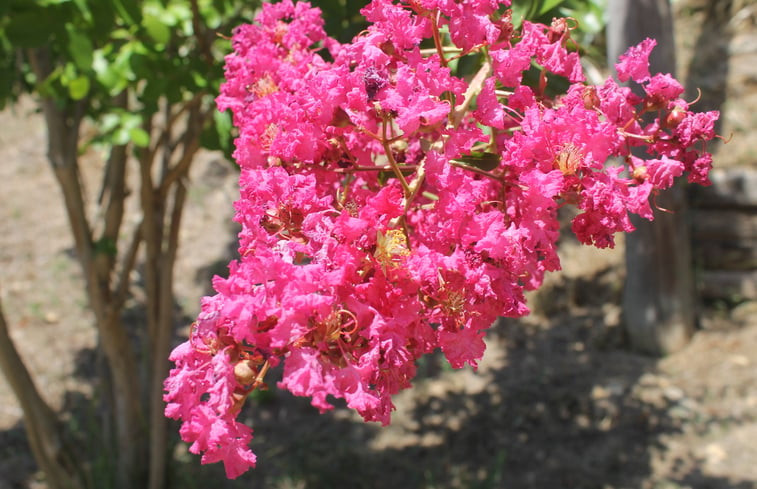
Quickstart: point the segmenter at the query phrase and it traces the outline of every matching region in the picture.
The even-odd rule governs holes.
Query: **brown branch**
[[[163,218],[163,212],[154,187],[152,172],[152,161],[142,157],[139,162],[141,183],[140,190],[140,198],[143,215],[141,235],[145,243],[145,262],[144,266],[145,276],[145,292],[147,299],[146,307],[147,319],[147,337],[152,338],[156,327],[157,317],[157,307],[155,299],[158,289],[157,283],[158,279],[157,272],[160,257],[161,229]]]
[[[189,108],[197,100],[201,98],[204,94],[196,94],[190,101],[181,106],[177,112],[171,115],[161,130],[158,138],[151,147],[147,150],[147,154],[143,155],[142,158],[151,165],[160,148],[165,148],[166,143],[170,138],[173,127],[178,120]],[[152,127],[152,120],[146,121],[143,127],[150,135]]]
[[[432,13],[430,19],[432,22],[432,30],[435,47],[441,63],[444,67],[448,67],[448,62],[444,55],[444,49],[441,38],[437,17]],[[441,15],[438,12],[437,15]]]
[[[199,51],[205,62],[209,65],[214,65],[216,62],[213,57],[207,38],[203,35],[205,31],[202,27],[202,19],[197,0],[190,0],[190,6],[192,13],[192,24],[193,32],[198,44]]]
[[[449,162],[451,166],[452,166],[475,173],[480,175],[494,180],[498,182],[502,183],[502,179],[498,176],[481,169],[474,166],[468,165],[460,161],[456,160],[450,160]]]
[[[85,270],[85,275],[89,277],[92,266],[92,236],[91,227],[86,214],[82,188],[79,177],[77,148],[81,116],[69,106],[59,107],[54,99],[43,97],[40,102],[45,119],[48,139],[47,157],[57,179],[63,195],[70,225],[74,236],[77,253]],[[29,49],[28,56],[33,70],[39,80],[45,80],[53,71],[51,56],[47,48]]]
[[[113,295],[113,304],[120,310],[125,303],[129,287],[130,275],[134,269],[139,248],[142,241],[142,230],[143,224],[141,221],[135,228],[130,242],[126,252],[123,256],[122,263],[115,285]]]
[[[107,196],[105,211],[102,217],[103,223],[102,233],[99,240],[109,242],[116,249],[124,214],[124,205],[127,194],[126,187],[126,170],[128,158],[127,145],[113,145],[111,149],[106,164],[98,200],[101,202]],[[116,262],[116,254],[106,253],[96,254],[97,267],[102,270],[101,275],[110,278]],[[123,109],[128,109],[128,101],[127,92],[123,91],[114,98],[114,105]]]
[[[196,153],[200,147],[200,134],[205,121],[209,115],[209,110],[202,110],[199,105],[195,105],[198,100],[195,98],[190,102],[192,105],[188,118],[186,129],[182,137],[182,154],[177,163],[170,168],[163,177],[158,189],[158,195],[164,200],[171,186],[178,180],[186,176]]]
[[[374,171],[378,172],[385,171],[392,171],[392,166],[364,166],[356,165],[356,166],[344,168],[335,168],[331,169],[334,173],[338,173],[347,174],[358,172],[369,172]],[[414,171],[419,167],[416,165],[402,165],[398,164],[397,167],[402,171]]]
[[[116,427],[117,449],[119,453],[118,465],[115,470],[119,486],[130,487],[139,460],[144,454],[139,451],[140,423],[139,390],[136,379],[136,355],[120,319],[121,310],[114,308],[110,295],[110,270],[98,264],[96,259],[91,227],[86,212],[84,200],[84,190],[79,179],[78,156],[79,128],[87,106],[85,100],[74,103],[62,101],[42,97],[41,102],[48,131],[48,159],[61,189],[80,264],[84,274],[88,299],[96,318],[96,324],[112,376],[112,392],[115,402],[113,417]],[[52,72],[52,62],[47,47],[28,51],[38,79],[43,80]]]
[[[410,188],[392,153],[392,150],[389,144],[387,131],[388,129],[388,117],[383,114],[382,123],[382,139],[381,139],[385,154],[392,170],[396,177],[399,181],[403,189],[403,193],[406,198],[411,194]]]
[[[490,62],[487,59],[471,81],[465,93],[463,102],[459,105],[455,107],[451,113],[451,123],[455,128],[459,125],[468,109],[474,98],[481,90],[486,79],[490,75],[492,67]]]
[[[10,335],[0,301],[0,369],[11,387],[23,411],[24,425],[29,443],[36,461],[46,475],[47,483],[54,489],[76,489],[84,487],[82,475],[79,471],[80,464],[74,460],[75,452],[69,447],[57,415],[42,397],[15,346]]]
[[[179,181],[175,187],[173,205],[170,217],[168,234],[160,262],[160,275],[158,305],[158,326],[152,339],[152,364],[150,384],[150,461],[151,459],[148,489],[158,489],[164,486],[165,479],[166,435],[166,419],[164,413],[163,390],[163,382],[168,373],[169,367],[168,358],[173,331],[173,310],[174,304],[173,287],[174,279],[173,275],[179,242],[180,226],[187,191],[183,182]]]

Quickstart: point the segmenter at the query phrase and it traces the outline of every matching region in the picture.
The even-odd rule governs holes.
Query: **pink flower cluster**
[[[214,278],[215,296],[205,298],[188,341],[175,349],[170,358],[176,364],[165,384],[168,417],[182,419],[181,436],[206,463],[223,460],[229,478],[237,477],[256,462],[248,446],[252,430],[235,420],[249,392],[263,386],[267,369],[283,364],[282,388],[309,398],[320,411],[331,409],[328,397],[342,398],[367,420],[389,424],[393,395],[411,385],[418,357],[440,348],[453,367],[475,366],[484,353],[484,333],[498,316],[519,317],[528,313],[523,292],[540,286],[545,272],[559,269],[557,208],[574,204],[580,211],[571,228],[583,243],[612,247],[615,232],[633,230],[629,212],[651,219],[650,196],[687,172],[689,181],[706,184],[711,161],[704,144],[714,137],[715,112],[693,114],[681,96],[684,88],[669,75],[649,75],[647,58],[655,43],[651,39],[629,50],[617,66],[620,80],[640,83],[646,92],[642,98],[609,78],[602,86],[586,86],[568,20],[558,18],[549,26],[526,22],[514,29],[507,0],[375,0],[362,11],[373,25],[345,46],[325,36],[319,10],[289,0],[265,5],[253,25],[239,26],[233,36],[234,53],[226,58],[226,82],[217,101],[220,110],[231,109],[238,129],[235,157],[241,168],[241,196],[236,205],[240,259],[231,263],[228,278]],[[456,76],[451,68],[458,58],[471,55],[484,59],[478,74],[467,80]],[[547,96],[551,80],[565,78],[571,87],[561,96]],[[644,146],[650,155],[645,161],[630,154],[631,147]]]

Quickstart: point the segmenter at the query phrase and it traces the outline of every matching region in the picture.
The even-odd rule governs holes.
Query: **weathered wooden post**
[[[694,329],[694,286],[685,192],[681,185],[676,185],[655,199],[655,219],[653,223],[639,218],[632,220],[637,230],[626,237],[627,276],[623,302],[626,328],[633,348],[652,354],[666,354],[682,348],[688,341]],[[672,13],[669,0],[609,0],[608,57],[612,64],[629,47],[648,37],[656,39],[658,43],[650,59],[650,71],[674,73],[675,66]]]

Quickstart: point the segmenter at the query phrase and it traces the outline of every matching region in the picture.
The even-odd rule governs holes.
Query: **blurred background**
[[[678,246],[690,248],[695,328],[677,347],[653,355],[635,340],[623,309],[627,264],[623,239],[613,251],[581,247],[569,234],[569,214],[561,247],[564,271],[549,276],[544,287],[529,298],[533,314],[522,320],[502,320],[489,332],[487,353],[479,371],[450,369],[441,357],[424,358],[414,388],[398,395],[391,427],[368,424],[342,406],[322,416],[305,400],[273,389],[251,397],[241,417],[256,430],[251,449],[258,455],[258,468],[228,482],[220,465],[203,466],[178,438],[178,423],[163,418],[160,394],[170,349],[184,339],[215,274],[225,275],[227,263],[236,256],[236,227],[232,221],[237,171],[230,159],[233,131],[228,115],[213,110],[233,27],[252,20],[259,4],[239,0],[5,0],[0,7],[0,359],[0,489],[115,488],[547,488],[744,489],[757,487],[757,180],[754,132],[757,119],[757,2],[749,0],[674,0],[675,68],[697,110],[722,110],[719,132],[729,143],[716,143],[713,187],[686,190],[688,238]],[[574,17],[590,75],[599,81],[610,73],[606,64],[608,4],[600,0],[514,1],[516,16],[549,23],[557,14]],[[358,13],[363,2],[320,0],[329,33],[345,43],[365,27]]]

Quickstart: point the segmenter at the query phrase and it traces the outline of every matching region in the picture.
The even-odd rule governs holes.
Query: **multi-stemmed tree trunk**
[[[79,471],[77,462],[54,412],[42,397],[10,337],[7,323],[0,304],[0,369],[4,374],[21,406],[24,415],[27,438],[35,459],[50,480],[51,489],[77,489],[83,486],[83,474]]]
[[[637,218],[632,221],[638,230],[626,236],[626,252],[627,276],[623,302],[626,328],[633,347],[651,354],[664,354],[678,350],[687,343],[694,328],[694,287],[685,190],[680,183],[655,198],[655,220],[651,222]],[[648,37],[656,39],[658,43],[650,59],[651,72],[675,73],[675,63],[672,13],[669,0],[609,0],[608,57],[612,63],[629,47],[637,44]]]
[[[110,425],[114,427],[111,458],[115,465],[114,483],[120,488],[159,488],[164,486],[166,451],[166,422],[163,415],[162,384],[168,370],[168,355],[174,327],[173,271],[178,247],[179,230],[186,194],[185,182],[194,155],[199,148],[199,136],[211,109],[203,93],[190,100],[172,105],[164,103],[164,110],[144,122],[143,130],[154,136],[150,145],[135,152],[136,161],[128,156],[135,148],[130,144],[112,146],[100,190],[101,209],[95,221],[86,207],[87,197],[80,178],[79,151],[81,122],[87,110],[87,99],[61,105],[59,100],[42,97],[40,103],[48,133],[48,159],[59,186],[84,278],[89,305],[94,312],[99,340],[106,362],[109,380],[104,397],[110,401]],[[0,366],[22,405],[29,439],[36,458],[47,475],[50,486],[57,489],[86,487],[88,479],[78,472],[75,452],[61,449],[67,442],[55,414],[36,389],[7,332],[6,322],[0,310]],[[143,256],[146,324],[140,334],[145,344],[136,345],[130,337],[122,315],[141,247]],[[140,188],[137,194],[142,214],[140,223],[130,229],[123,229],[125,204],[128,195],[127,168],[136,165]],[[39,79],[45,79],[54,70],[48,52],[44,48],[28,51],[29,61]],[[115,97],[114,104],[128,111],[129,100],[125,92]],[[148,403],[143,403],[144,391],[148,391]],[[122,235],[131,236],[124,244]]]

